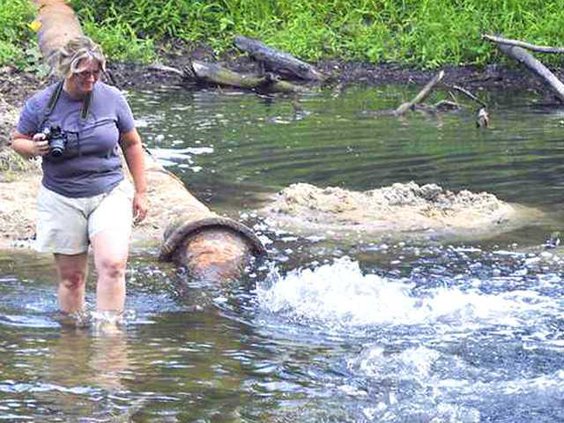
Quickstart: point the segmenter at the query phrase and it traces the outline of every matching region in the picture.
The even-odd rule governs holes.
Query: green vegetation
[[[110,57],[115,60],[153,60],[155,53],[154,43],[176,38],[189,42],[205,42],[219,53],[231,48],[234,35],[241,34],[258,38],[266,43],[311,61],[326,58],[336,58],[373,62],[397,62],[418,67],[432,68],[450,64],[484,64],[495,60],[496,48],[480,39],[482,32],[497,33],[510,38],[518,38],[536,44],[561,45],[564,11],[559,0],[330,0],[316,2],[305,0],[72,0],[71,4],[77,12],[87,33],[101,43]],[[5,41],[0,41],[0,64],[10,58],[25,59],[25,47],[34,35],[26,26],[30,19],[29,0],[0,0],[5,3],[0,10],[0,21]],[[554,55],[544,57],[543,61],[561,64],[563,58]]]
[[[23,0],[0,0],[0,65],[10,63],[23,68],[36,62],[39,55],[35,40],[35,35],[27,25],[33,20],[35,12],[34,8],[30,2]]]

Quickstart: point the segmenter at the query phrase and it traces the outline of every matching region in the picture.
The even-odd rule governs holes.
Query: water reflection
[[[116,328],[111,332],[103,330],[93,334],[86,330],[63,328],[60,333],[60,337],[52,344],[50,358],[44,371],[45,378],[63,386],[84,385],[115,391],[124,388],[121,378],[124,373],[133,373],[134,369],[130,367],[126,336],[123,330]]]

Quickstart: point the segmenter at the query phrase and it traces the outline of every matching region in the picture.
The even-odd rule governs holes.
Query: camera
[[[51,126],[45,128],[42,132],[48,142],[50,150],[50,155],[54,157],[61,157],[65,150],[67,142],[67,133],[58,126]]]

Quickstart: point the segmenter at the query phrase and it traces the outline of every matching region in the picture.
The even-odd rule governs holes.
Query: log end
[[[159,259],[163,261],[171,261],[181,266],[185,266],[192,277],[214,280],[232,280],[241,277],[244,270],[253,259],[262,257],[267,254],[265,247],[257,236],[246,226],[229,218],[219,217],[212,217],[194,221],[179,221],[169,226],[165,232],[165,240],[162,244]]]

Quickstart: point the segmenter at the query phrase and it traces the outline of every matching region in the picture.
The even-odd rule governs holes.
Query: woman
[[[101,312],[122,313],[125,302],[125,273],[132,222],[144,219],[147,212],[146,185],[144,174],[144,153],[131,111],[124,97],[117,89],[98,80],[105,69],[105,59],[100,47],[87,37],[80,37],[70,41],[51,58],[55,71],[63,79],[31,97],[25,104],[11,142],[12,148],[24,157],[42,157],[43,179],[38,195],[38,210],[36,247],[39,252],[53,252],[59,279],[58,293],[59,307],[63,313],[76,313],[83,310],[87,272],[88,248],[92,246],[97,277],[96,309]],[[124,176],[118,145],[122,150],[135,187]]]

